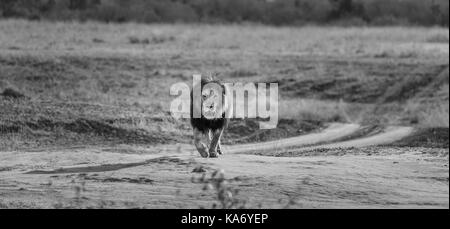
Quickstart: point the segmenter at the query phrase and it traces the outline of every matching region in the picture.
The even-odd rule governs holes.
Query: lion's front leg
[[[211,144],[209,150],[209,156],[212,157],[218,157],[218,153],[221,154],[222,154],[221,150],[219,146],[220,145],[220,141],[223,131],[223,129],[220,129],[213,132],[213,136],[211,142]]]
[[[201,156],[205,158],[209,157],[208,149],[206,145],[203,142],[202,144],[202,139],[203,133],[195,128],[194,129],[194,144],[196,147]]]
[[[221,144],[221,140],[219,138],[219,141],[217,151],[219,154],[220,155],[224,154],[223,153]]]
[[[207,143],[206,144],[207,146],[211,146],[212,141],[213,137],[213,132],[210,130],[208,130],[206,134],[206,139]]]

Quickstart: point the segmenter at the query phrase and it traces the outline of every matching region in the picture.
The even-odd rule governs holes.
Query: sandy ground
[[[0,156],[0,207],[5,208],[209,208],[220,201],[220,189],[214,188],[209,178],[214,171],[221,171],[227,180],[220,186],[235,194],[228,199],[245,201],[245,207],[254,208],[449,208],[449,163],[448,152],[433,153],[417,148],[398,148],[381,146],[411,134],[413,128],[403,127],[390,127],[377,134],[346,141],[337,140],[356,132],[361,127],[353,124],[333,124],[321,132],[269,143],[228,146],[225,154],[218,159],[202,159],[190,145],[162,146],[147,148],[125,145],[118,147],[55,149],[25,152],[3,152]],[[265,155],[254,155],[252,151],[269,152],[286,152],[287,148],[293,154]]]

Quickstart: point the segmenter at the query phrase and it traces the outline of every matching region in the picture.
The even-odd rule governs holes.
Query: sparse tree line
[[[196,22],[219,23],[232,23],[251,22],[278,25],[329,24],[356,25],[422,25],[427,26],[432,25],[449,26],[449,0],[443,0],[0,0],[0,17],[7,18],[25,18],[33,20],[93,20],[107,22],[141,22],[145,23],[166,22]]]

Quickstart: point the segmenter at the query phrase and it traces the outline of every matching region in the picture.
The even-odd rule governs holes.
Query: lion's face
[[[203,88],[202,93],[202,112],[203,116],[207,119],[212,119],[221,118],[224,110],[223,109],[224,92],[221,86],[217,84],[208,84]]]

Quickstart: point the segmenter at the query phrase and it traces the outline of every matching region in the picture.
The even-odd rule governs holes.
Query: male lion
[[[211,78],[205,79],[202,78],[200,85],[195,85],[191,93],[191,124],[193,128],[194,139],[194,143],[201,156],[206,158],[209,157],[214,158],[218,157],[218,154],[223,154],[223,151],[221,147],[221,137],[225,128],[227,127],[232,107],[228,104],[230,100],[226,98],[229,93],[227,87],[219,81]],[[201,98],[194,98],[194,90],[200,92],[197,96]],[[206,145],[201,141],[205,136],[207,140],[207,144]]]

